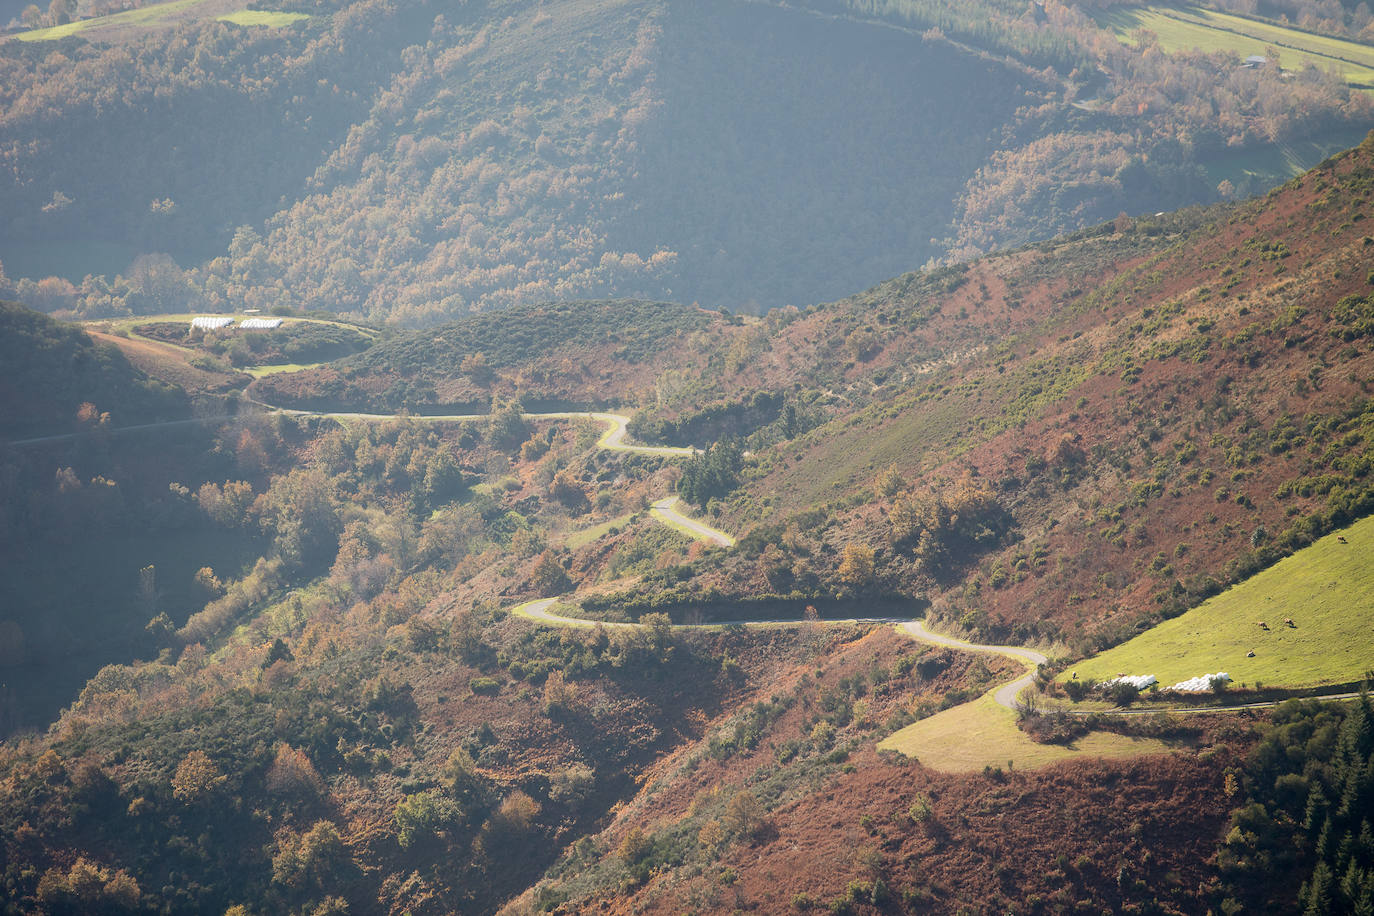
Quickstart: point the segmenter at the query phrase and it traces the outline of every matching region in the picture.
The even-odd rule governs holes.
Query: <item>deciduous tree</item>
[[[552,597],[566,592],[571,586],[571,581],[566,570],[552,550],[546,549],[540,556],[531,574],[531,585],[541,595]]]
[[[309,757],[302,751],[282,742],[277,747],[274,761],[266,776],[266,784],[269,791],[275,794],[301,801],[314,801],[325,792],[325,784]]]
[[[875,551],[865,544],[853,543],[845,546],[837,574],[844,584],[857,589],[865,587],[873,581]]]
[[[172,781],[173,795],[176,799],[191,803],[199,801],[216,791],[227,779],[212,760],[202,751],[197,749],[189,752],[178,766]]]

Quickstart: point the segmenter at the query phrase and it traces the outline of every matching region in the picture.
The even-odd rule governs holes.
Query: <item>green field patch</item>
[[[1081,679],[1154,674],[1165,687],[1192,677],[1224,671],[1239,685],[1296,688],[1352,683],[1361,680],[1374,665],[1374,520],[1372,516],[1329,536],[1178,617],[1165,622],[1119,646],[1070,668]]]
[[[75,34],[96,23],[99,20],[80,20],[56,26],[32,30],[27,32],[20,33],[15,36],[19,41],[30,42],[56,40]]]
[[[40,41],[55,40],[96,28],[138,26],[148,25],[168,16],[182,11],[202,2],[204,0],[172,0],[168,2],[109,15],[76,21],[57,26],[20,33],[15,37],[21,41]]]
[[[1154,6],[1115,8],[1094,13],[1097,23],[1114,32],[1123,43],[1134,44],[1137,30],[1149,31],[1157,37],[1160,47],[1167,52],[1195,50],[1228,52],[1244,58],[1253,55],[1268,56],[1267,48],[1276,48],[1279,53],[1279,64],[1288,69],[1299,69],[1310,66],[1333,71],[1346,83],[1364,88],[1374,87],[1374,47],[1352,41],[1319,35],[1255,19],[1193,7]]]
[[[568,535],[563,544],[570,549],[577,549],[587,545],[611,533],[612,529],[620,530],[633,523],[638,513],[630,513],[609,520],[600,524],[581,529]]]
[[[326,363],[318,363],[298,364],[292,363],[290,364],[266,365],[247,367],[240,370],[255,378],[260,378],[265,376],[316,368]]]
[[[217,21],[225,22],[241,26],[257,26],[280,27],[311,18],[308,14],[276,11],[252,10],[243,10],[217,17]]]

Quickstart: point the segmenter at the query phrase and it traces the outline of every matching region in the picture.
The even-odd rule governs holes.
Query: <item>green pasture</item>
[[[292,363],[288,364],[265,365],[246,367],[239,370],[255,378],[259,378],[271,375],[305,370],[318,367],[326,363],[298,364]]]
[[[109,15],[80,20],[57,26],[20,33],[16,36],[20,41],[37,41],[56,40],[94,28],[138,26],[147,25],[202,2],[204,0],[170,0],[170,2],[153,5]]]
[[[166,2],[113,14],[75,21],[61,25],[24,32],[15,36],[18,40],[27,42],[56,40],[90,31],[112,33],[154,25],[169,17],[180,14],[206,0],[171,0]],[[240,10],[218,16],[217,20],[241,26],[256,26],[279,27],[309,18],[309,14],[272,11]]]
[[[614,518],[602,523],[575,531],[566,537],[563,545],[571,549],[577,549],[593,542],[609,534],[612,528],[623,529],[634,522],[639,513],[630,513]]]
[[[1164,687],[1198,675],[1225,671],[1239,685],[1295,688],[1350,683],[1363,679],[1374,664],[1374,516],[1327,537],[1176,618],[1168,620],[1124,644],[1070,667],[1081,679],[1154,674]]]
[[[254,26],[281,27],[309,18],[309,14],[273,11],[251,10],[243,10],[217,17],[217,21],[225,22],[241,26]]]
[[[1349,40],[1324,36],[1255,19],[1194,7],[1151,6],[1117,7],[1096,12],[1094,16],[1099,25],[1112,31],[1125,43],[1134,43],[1133,33],[1142,29],[1155,34],[1162,49],[1168,52],[1193,50],[1229,52],[1243,58],[1252,55],[1267,55],[1266,48],[1273,47],[1279,51],[1279,65],[1287,69],[1299,69],[1309,66],[1335,71],[1346,83],[1363,88],[1374,88],[1374,47]]]

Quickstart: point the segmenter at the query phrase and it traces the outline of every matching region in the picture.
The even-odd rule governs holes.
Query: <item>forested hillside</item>
[[[45,267],[79,283],[86,272],[115,274],[99,258],[110,245],[119,271],[136,287],[140,278],[127,267],[138,254],[166,253],[187,267],[225,250],[237,225],[257,224],[293,195],[370,104],[378,83],[388,80],[403,46],[418,39],[429,22],[381,4],[362,3],[327,18],[328,26],[309,29],[247,29],[212,21],[105,48],[73,38],[58,44],[7,42],[0,53],[0,129],[5,201],[0,237],[19,247],[18,265],[44,248]],[[98,314],[111,292],[107,283],[84,290]]]
[[[607,405],[629,403],[654,386],[664,365],[693,365],[730,324],[725,317],[693,307],[656,302],[608,300],[522,306],[473,316],[431,329],[403,333],[359,355],[305,371],[262,378],[250,388],[251,396],[275,405],[365,409],[392,412],[402,409],[431,413],[447,410],[485,411],[494,398],[530,397],[544,404]]]
[[[151,379],[132,367],[117,349],[15,303],[0,303],[0,502],[0,716],[0,732],[43,725],[103,663],[127,659],[147,646],[143,627],[161,604],[171,609],[204,598],[191,579],[198,565],[233,566],[236,550],[207,531],[189,525],[175,480],[199,486],[198,474],[218,472],[217,462],[205,455],[213,440],[189,418],[193,407],[185,392]]]
[[[18,303],[0,301],[0,434],[9,439],[64,433],[101,425],[131,425],[135,423],[184,418],[191,408],[183,393],[162,385],[134,369],[114,347],[95,343],[81,331],[59,323]]]
[[[1271,731],[1261,712],[1189,717],[1050,717],[1034,742],[1014,725],[972,742],[993,752],[984,769],[950,767],[934,744],[911,760],[876,748],[897,731],[996,706],[988,692],[1020,670],[1012,660],[928,646],[886,623],[832,623],[835,618],[926,613],[930,627],[1039,644],[1062,665],[1190,607],[1370,509],[1370,241],[1362,212],[1374,185],[1374,152],[1369,141],[1260,200],[1100,225],[1029,247],[894,279],[834,304],[746,319],[640,299],[522,307],[384,339],[332,365],[254,382],[233,416],[139,431],[97,427],[70,439],[8,447],[0,479],[6,515],[5,728],[56,721],[0,750],[4,899],[11,912],[541,912],[721,911],[952,912],[971,906],[1200,911],[1248,900],[1360,900],[1360,832],[1334,799],[1358,791],[1368,743],[1353,712],[1334,751],[1335,713],[1290,706]],[[625,447],[589,414],[523,415],[515,398],[637,408],[636,434],[708,446],[701,451]],[[279,394],[327,406],[411,409],[416,416],[259,414]],[[492,413],[461,423],[418,414],[469,397]],[[1302,792],[1314,826],[1351,842],[1350,856],[1296,826]],[[734,620],[797,620],[756,629]]]
[[[107,39],[4,43],[0,48],[1,255],[17,296],[35,307],[94,317],[198,308],[308,308],[415,326],[515,303],[634,296],[748,310],[831,299],[934,259],[958,259],[1114,218],[1261,192],[1300,164],[1355,141],[1372,124],[1369,97],[1314,69],[1244,68],[1234,57],[1125,46],[1074,4],[966,3],[816,1],[780,6],[731,0],[584,0],[390,4],[368,0],[302,5],[308,20],[251,28],[210,20]]]

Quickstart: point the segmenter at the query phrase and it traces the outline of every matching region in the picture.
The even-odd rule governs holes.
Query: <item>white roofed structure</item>
[[[283,323],[283,319],[279,318],[249,318],[242,321],[239,325],[240,329],[255,330],[274,329],[280,327]]]
[[[222,316],[196,316],[191,321],[191,329],[212,330],[224,328],[233,324],[233,318]]]

